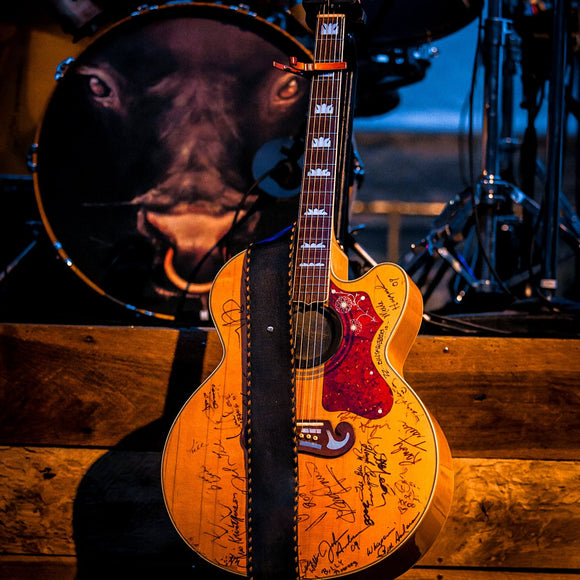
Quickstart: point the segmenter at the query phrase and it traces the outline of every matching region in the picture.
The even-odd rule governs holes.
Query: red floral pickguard
[[[335,412],[348,411],[369,419],[375,419],[383,417],[389,412],[393,404],[393,395],[391,389],[374,364],[371,356],[372,342],[383,321],[374,309],[369,295],[364,292],[346,292],[331,283],[330,306],[341,320],[343,331],[343,338],[340,348],[328,362],[324,372],[323,405],[326,410]]]

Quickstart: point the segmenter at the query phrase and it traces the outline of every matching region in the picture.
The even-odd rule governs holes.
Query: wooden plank
[[[441,568],[418,568],[416,567],[400,576],[400,580],[578,580],[578,575],[572,572],[568,573],[560,571],[556,572],[519,571],[492,570],[455,569]]]
[[[207,333],[201,330],[190,330],[181,334],[177,330],[122,327],[90,327],[27,325],[2,325],[0,337],[0,444],[86,445],[103,447],[115,445],[141,429],[142,440],[138,444],[160,449],[170,424],[183,403],[200,381],[203,372]],[[155,431],[152,424],[160,419],[164,421],[163,429]]]
[[[81,560],[129,555],[136,559],[166,557],[170,554],[175,561],[185,561],[190,565],[201,565],[173,530],[163,504],[159,481],[159,453],[112,450],[45,448],[5,448],[0,450],[0,510],[5,524],[0,529],[0,544],[5,552],[13,554],[78,555]],[[456,474],[454,503],[450,517],[437,541],[421,562],[421,566],[461,568],[580,569],[580,462],[511,460],[455,459],[454,466]]]
[[[77,562],[76,557],[19,556],[10,556],[0,555],[0,577],[4,580],[75,580],[77,575]]]
[[[77,559],[73,557],[17,556],[0,556],[0,579],[5,580],[77,580]],[[556,574],[548,572],[534,572],[528,571],[522,572],[487,570],[429,568],[415,567],[401,576],[400,580],[577,580],[578,574],[560,572]],[[150,575],[144,576],[138,575],[141,580],[149,578],[169,578],[176,580],[183,578],[204,580],[208,579],[193,575],[190,569],[188,576],[167,576],[167,573],[172,571],[171,563],[166,562],[157,565]],[[116,578],[115,571],[106,578],[111,579]],[[125,577],[130,579],[136,575]]]
[[[215,331],[112,327],[61,327],[29,325],[0,325],[0,443],[11,445],[55,445],[62,444],[107,447],[122,443],[125,448],[160,450],[172,420],[185,400],[221,359],[221,345]],[[437,337],[419,336],[409,355],[405,369],[407,380],[442,426],[455,456],[467,457],[549,459],[575,459],[580,453],[580,340]]]
[[[0,512],[3,518],[3,524],[0,528],[0,545],[4,552],[18,554],[74,555],[73,528],[73,507],[81,482],[98,459],[106,454],[106,450],[49,448],[0,448]],[[154,466],[148,466],[149,471]]]
[[[580,461],[551,461],[456,459],[454,463],[455,487],[452,511],[443,532],[423,560],[423,564],[428,565],[518,568],[557,568],[580,569]]]
[[[441,424],[450,444],[452,455],[462,457],[564,459],[580,458],[580,340],[547,339],[419,337],[409,355],[405,369],[406,378]]]
[[[188,561],[174,561],[172,557],[158,558],[152,558],[142,555],[138,558],[130,555],[118,555],[95,561],[74,556],[46,556],[0,555],[0,579],[5,580],[104,580],[125,580],[129,579],[150,580],[158,580],[167,578],[173,580],[231,580],[231,575],[226,577],[218,570],[213,568],[192,566]]]

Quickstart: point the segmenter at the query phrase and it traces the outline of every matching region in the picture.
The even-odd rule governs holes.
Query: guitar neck
[[[338,155],[344,124],[341,114],[341,104],[344,97],[344,70],[316,71],[312,81],[309,106],[301,197],[297,224],[293,297],[293,301],[308,304],[325,302],[328,298],[331,260],[330,252],[334,222],[334,209],[338,179]],[[337,63],[344,61],[345,35],[345,14],[320,14],[317,18],[316,37],[314,59],[315,63]]]

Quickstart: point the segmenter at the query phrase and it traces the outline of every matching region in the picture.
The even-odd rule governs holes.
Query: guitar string
[[[299,221],[299,250],[297,254],[296,272],[298,280],[297,311],[303,309],[298,319],[300,325],[295,336],[295,340],[299,340],[300,351],[298,361],[306,361],[304,350],[307,346],[305,330],[305,317],[307,300],[304,271],[308,267],[299,265],[310,261],[310,252],[305,248],[306,238],[306,213],[308,205],[310,192],[310,181],[307,174],[304,180],[304,190],[301,199]],[[310,108],[308,122],[308,137],[306,154],[308,158],[306,167],[312,167],[313,159],[312,139],[313,131],[313,113],[312,104],[316,99],[316,78],[312,79],[311,89]],[[307,412],[309,408],[308,401],[304,396],[304,390],[302,387],[299,392],[301,409],[300,420],[306,420],[310,417]],[[319,47],[319,27],[317,26],[315,37],[315,47]],[[317,55],[315,50],[314,60],[316,63]]]
[[[320,211],[315,218],[317,239],[321,236],[329,251],[331,235],[328,228],[332,226],[332,213],[330,212],[329,195],[328,191],[334,190],[335,175],[332,171],[330,180],[320,180],[315,188],[317,200]],[[328,165],[336,144],[333,135],[329,134],[327,112],[321,112],[318,119],[319,139],[331,139],[329,150],[324,146],[319,148],[319,162],[316,166]],[[315,328],[312,334],[313,340],[312,353],[313,367],[320,368],[323,355],[322,351],[324,336],[324,318],[323,314],[314,318]],[[319,297],[328,298],[327,287],[330,264],[330,256],[327,250],[322,261],[324,267],[315,271],[314,281],[315,291]],[[322,26],[326,25],[325,40],[319,60],[325,63],[331,62],[331,56],[333,48],[333,37],[330,33],[332,16],[322,15]],[[325,74],[319,78],[321,96],[317,101],[322,105],[328,104],[328,97],[334,88],[331,83],[330,77]],[[316,400],[322,402],[323,390],[323,371],[316,378],[312,395]],[[325,218],[325,212],[329,215]]]
[[[322,211],[314,213],[310,218],[314,222],[314,227],[308,229],[315,237],[308,242],[315,244],[313,263],[322,262],[323,267],[314,269],[314,275],[309,277],[305,285],[307,297],[328,297],[330,273],[330,243],[332,238],[334,190],[336,183],[337,127],[335,117],[336,88],[341,79],[340,73],[335,71],[328,77],[315,79],[313,94],[315,103],[333,106],[332,112],[320,111],[320,117],[315,116],[313,126],[317,129],[316,136],[320,139],[332,139],[330,149],[318,146],[313,156],[312,168],[332,168],[330,180],[318,179],[316,173],[309,183],[310,200],[315,202],[314,206]],[[309,326],[307,337],[306,354],[313,368],[319,368],[323,362],[323,354],[325,322],[321,312],[308,318]],[[337,17],[332,18],[322,15],[320,24],[326,24],[327,38],[322,51],[316,56],[316,60],[322,62],[338,62],[342,50],[341,39],[337,30],[337,38],[328,32],[332,23],[338,23]],[[323,377],[320,373],[314,380],[314,387],[309,391],[308,404],[310,412],[306,415],[314,420],[312,413],[316,402],[321,401],[323,384]],[[322,240],[325,248],[315,247]]]
[[[310,229],[311,242],[319,239],[319,226],[320,219],[318,211],[313,209],[320,210],[316,182],[316,175],[311,179],[309,195],[314,214],[310,218],[312,225]],[[316,96],[313,103],[313,137],[319,140],[323,138],[320,132],[320,122],[321,118],[316,116],[316,104],[320,104],[323,96],[323,84],[321,76],[317,75],[314,80],[316,92]],[[309,326],[307,337],[307,353],[311,368],[316,368],[314,348],[311,343],[316,344],[315,334],[318,330],[318,313],[308,318]],[[319,298],[319,292],[317,276],[319,272],[315,266],[308,281],[311,299],[315,297],[317,303]],[[315,60],[319,62],[325,60],[319,48],[327,46],[322,41],[323,32],[322,25],[325,16],[321,15],[318,23],[319,37],[317,45],[318,53]],[[315,379],[309,392],[311,409],[315,409],[315,401],[318,395],[317,390],[317,383]],[[314,162],[312,167],[316,168],[320,166],[323,149],[320,142],[314,152]],[[319,263],[318,248],[314,248],[312,262]],[[310,415],[311,420],[317,418]],[[314,336],[312,327],[314,321]]]
[[[318,212],[314,209],[320,209],[317,202],[319,201],[316,195],[316,176],[314,175],[309,183],[309,205],[313,214],[308,218],[312,225],[309,229],[310,243],[317,242],[319,231],[318,232],[319,221]],[[316,104],[321,102],[322,95],[321,91],[323,87],[320,76],[317,75],[313,81],[315,94],[312,105],[312,138],[320,139],[320,120],[316,115]],[[308,317],[307,346],[306,351],[310,368],[315,368],[314,354],[312,345],[313,339],[313,332],[312,325],[315,324],[314,332],[317,332],[317,314]],[[313,305],[318,302],[317,284],[315,279],[318,272],[317,267],[314,267],[306,282],[308,297]],[[319,18],[318,30],[319,36],[317,44],[317,54],[315,59],[318,63],[322,60],[321,47],[325,47],[322,43],[322,14]],[[312,388],[308,390],[309,398],[309,419],[317,419],[313,415],[317,392]],[[319,167],[322,150],[319,142],[317,149],[313,149],[313,162],[311,168]],[[318,263],[318,248],[309,248],[310,257],[309,262]]]
[[[322,81],[322,88],[324,95],[322,102],[333,107],[322,114],[322,127],[324,136],[331,139],[331,147],[323,157],[327,165],[330,165],[332,179],[328,182],[324,181],[324,187],[319,187],[323,192],[320,196],[324,201],[323,207],[329,215],[320,217],[320,224],[325,234],[325,269],[320,274],[318,284],[319,289],[323,289],[322,295],[326,298],[330,297],[329,291],[331,263],[331,244],[333,235],[334,215],[334,205],[337,171],[338,126],[336,116],[337,110],[336,101],[339,94],[342,72],[334,71]],[[329,39],[324,45],[325,52],[322,56],[324,62],[336,62],[340,60],[342,50],[341,41],[343,34],[341,18],[336,15],[325,17]],[[317,324],[320,320],[321,329],[317,328],[314,336],[319,335],[318,344],[314,347],[318,349],[318,367],[323,363],[324,325],[324,317],[316,318]],[[321,374],[317,382],[316,396],[318,401],[322,401],[323,391],[323,375]],[[335,24],[340,28],[336,30],[336,37],[331,29]]]
[[[306,174],[303,180],[304,190],[301,195],[296,260],[294,265],[296,274],[293,278],[293,284],[298,283],[298,289],[292,288],[293,299],[297,299],[296,308],[304,308],[303,315],[299,317],[300,328],[296,328],[296,333],[293,338],[295,348],[300,336],[300,351],[298,360],[303,363],[303,379],[318,366],[313,358],[309,366],[310,358],[315,356],[311,343],[315,345],[317,341],[312,336],[312,316],[306,317],[306,306],[317,309],[319,300],[321,276],[327,286],[330,274],[330,243],[332,236],[320,229],[325,219],[316,212],[312,211],[307,215],[308,208],[321,208],[318,202],[321,196],[324,202],[323,208],[327,209],[328,191],[334,192],[335,168],[328,168],[329,157],[324,148],[313,148],[312,138],[321,136],[321,119],[324,138],[328,130],[326,113],[316,116],[316,104],[325,103],[329,84],[315,74],[312,81],[310,105],[308,120],[308,137],[305,162],[305,169],[315,169],[310,176]],[[320,419],[313,414],[317,402],[321,403],[323,379],[319,376],[316,380],[315,389],[310,389],[305,397],[304,382],[297,394],[300,398],[299,406],[301,410],[298,419],[304,421]],[[321,13],[317,19],[314,62],[328,60],[328,54],[320,54],[322,23],[324,18]],[[305,485],[307,489],[313,489],[315,473],[313,469],[310,474],[303,472],[299,474],[300,485]],[[300,268],[299,263],[324,263],[323,272],[319,272],[317,267],[311,268],[307,266]],[[318,169],[324,170],[331,169],[331,184],[322,175],[318,176]],[[318,315],[315,310],[314,325],[315,335],[320,333]],[[322,334],[319,349],[322,358]],[[317,247],[320,242],[325,244],[326,248]],[[334,218],[330,212],[330,228]],[[328,52],[328,43],[323,46]],[[307,242],[308,247],[300,247]],[[313,192],[317,192],[316,199]]]
[[[303,255],[304,253],[302,246],[304,238],[303,237],[303,217],[305,209],[305,196],[307,188],[307,174],[304,174],[302,195],[300,197],[298,221],[297,222],[297,243],[295,253],[295,274],[293,280],[292,296],[294,301],[295,317],[296,326],[293,338],[293,344],[295,351],[295,361],[303,361],[303,339],[298,343],[299,337],[304,336],[304,325],[303,318],[299,316],[302,300],[302,274],[300,264],[304,259]],[[298,419],[304,419],[303,400],[302,388],[296,392],[299,399],[297,407],[301,410],[298,415]],[[306,140],[305,161],[305,167],[309,167],[310,159],[310,146]],[[307,130],[307,140],[311,132],[311,112],[309,111]],[[312,102],[314,85],[312,83],[310,91],[311,93],[309,102]],[[300,351],[296,352],[298,346]],[[315,47],[316,45],[316,36],[315,38]]]
[[[310,298],[312,311],[310,316],[306,319],[309,325],[306,334],[306,353],[308,364],[312,369],[317,367],[315,358],[316,336],[318,332],[318,315],[315,310],[314,299],[318,302],[320,290],[319,270],[314,266],[310,276],[306,279],[305,284],[306,299]],[[315,149],[313,139],[319,140],[324,138],[321,134],[321,117],[316,117],[316,104],[320,104],[324,91],[324,82],[320,76],[316,76],[313,80],[313,97],[311,105],[311,128],[312,168],[319,168],[324,157],[323,155],[324,149],[319,141]],[[320,238],[320,220],[319,211],[313,211],[322,209],[318,205],[320,194],[316,193],[317,179],[316,172],[308,182],[308,198],[312,211],[308,218],[311,223],[309,229],[309,244],[317,243]],[[307,401],[308,409],[307,419],[317,419],[314,415],[315,403],[319,396],[319,381],[315,378],[310,384]],[[322,44],[322,39],[324,15],[319,16],[317,28],[318,38],[315,59],[316,63],[325,61],[325,56],[321,49],[326,49],[326,44]],[[306,263],[319,263],[319,248],[309,246],[308,250],[309,258]],[[306,267],[307,273],[310,268]],[[314,330],[312,327],[314,319]]]

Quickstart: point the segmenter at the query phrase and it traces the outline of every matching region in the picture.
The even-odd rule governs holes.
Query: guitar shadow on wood
[[[175,530],[165,508],[161,489],[160,468],[163,445],[172,423],[179,410],[201,381],[204,348],[201,337],[191,338],[191,333],[180,333],[170,377],[163,416],[129,435],[101,456],[87,471],[78,488],[74,502],[73,533],[77,556],[77,580],[118,580],[132,578],[151,580],[161,578],[203,580],[225,580],[235,577],[210,565],[187,546]]]

